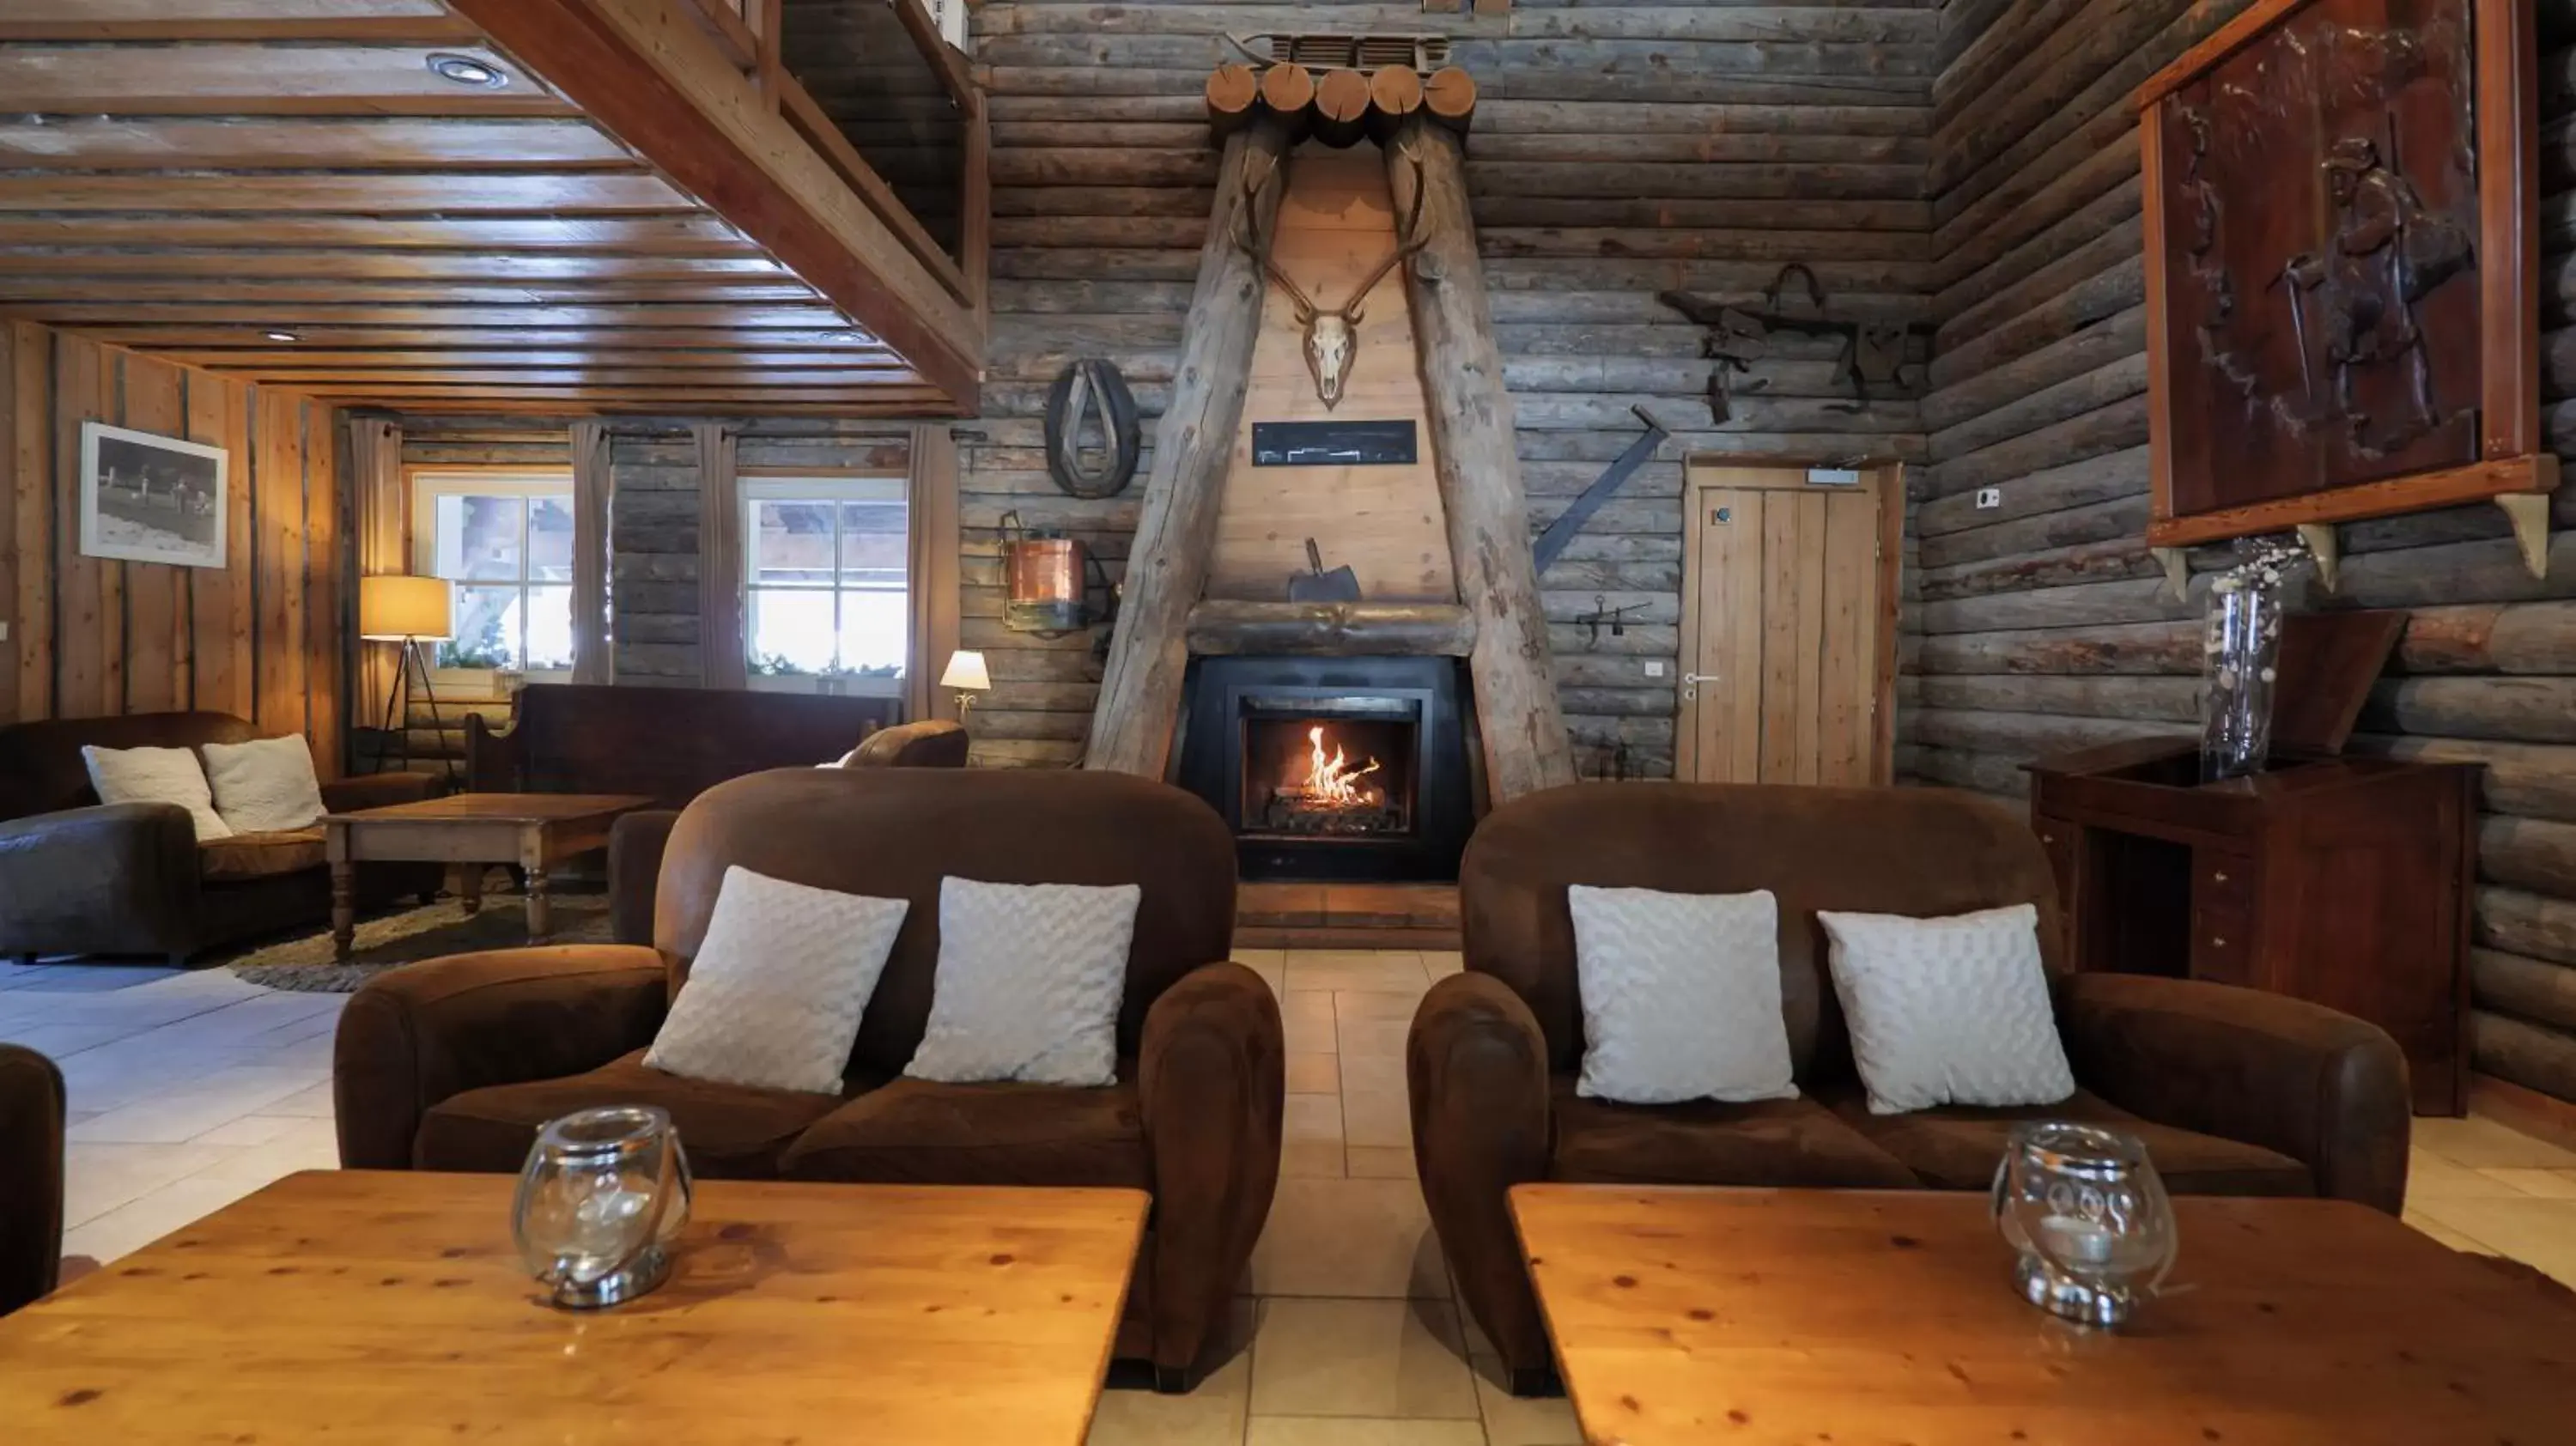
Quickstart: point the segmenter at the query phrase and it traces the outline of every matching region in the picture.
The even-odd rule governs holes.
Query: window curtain
[[[613,485],[609,433],[602,423],[584,420],[570,424],[573,489],[574,541],[572,577],[573,683],[604,684],[613,682],[614,672],[608,604],[609,528]]]
[[[908,547],[909,638],[906,671],[906,717],[911,719],[956,718],[955,696],[937,686],[951,653],[960,645],[958,462],[955,440],[947,424],[920,424],[912,428],[909,450]]]
[[[700,637],[702,686],[738,690],[747,687],[747,648],[744,624],[744,544],[737,458],[738,434],[718,423],[694,423],[700,490]]]
[[[360,575],[405,574],[411,571],[411,540],[402,466],[402,435],[399,425],[387,418],[359,416],[348,419],[350,454],[356,489],[358,564]],[[400,644],[359,640],[355,642],[358,695],[353,701],[357,723],[370,729],[384,722],[384,712],[395,685],[400,664]],[[349,637],[357,639],[356,617],[357,601],[353,590],[349,603]],[[352,763],[372,765],[372,760],[352,759]],[[397,720],[393,726],[407,727],[407,720]]]

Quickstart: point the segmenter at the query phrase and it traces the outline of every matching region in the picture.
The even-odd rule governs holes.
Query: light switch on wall
[[[1660,660],[1648,660],[1643,664],[1645,676],[1652,678],[1661,678],[1665,676],[1667,671],[1665,663]]]

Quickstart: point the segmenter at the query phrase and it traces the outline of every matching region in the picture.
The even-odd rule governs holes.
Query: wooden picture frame
[[[227,565],[229,454],[224,448],[85,420],[81,425],[79,475],[79,552],[85,556],[136,562],[219,569]]]
[[[2545,449],[2539,400],[2538,74],[2535,22],[2528,0],[2260,0],[2136,91],[2144,198],[2152,508],[2147,540],[2178,574],[2186,546],[2296,528],[2317,548],[2331,587],[2335,524],[2490,499],[2507,510],[2533,573],[2546,568],[2547,494],[2558,485],[2559,460]],[[2193,163],[2174,154],[2167,116],[2186,90],[2312,10],[2339,11],[2373,4],[2401,9],[2456,4],[2474,38],[2467,48],[2474,93],[2475,185],[2474,269],[2455,312],[2473,302],[2476,321],[2473,454],[2419,469],[2234,502],[2188,500],[2220,489],[2206,474],[2184,474],[2177,460],[2185,423],[2206,429],[2194,444],[2220,451],[2210,417],[2181,418],[2178,395],[2206,385],[2176,372],[2186,348],[2195,348],[2176,295],[2191,278],[2175,276],[2170,242],[2189,218],[2176,215],[2174,178]],[[2273,284],[2291,286],[2301,364],[2340,362],[2333,341],[2320,350],[2307,331],[2307,303],[2286,266]],[[2455,428],[2451,451],[2469,451],[2473,433],[2458,411],[2444,418],[2426,409],[2418,439]],[[2369,418],[2350,408],[2348,365],[2335,372],[2337,412],[2315,418],[2343,423],[2357,439]],[[2264,279],[2225,273],[2237,306],[2280,305],[2275,294],[2249,295]],[[2328,470],[2328,442],[2300,435],[2274,450],[2296,450],[2319,474]],[[2317,250],[2298,257],[2323,269],[2361,253],[2333,250],[2331,234]],[[2414,199],[2413,183],[2393,160],[2368,163]],[[2219,225],[2220,203],[2204,201],[2203,236]],[[2412,299],[2404,303],[2404,329],[2424,337]],[[2418,367],[2417,393],[2429,393],[2427,361]],[[2267,400],[2248,378],[2248,403]],[[2316,404],[2317,381],[2311,376],[2305,403]],[[2351,172],[2358,164],[2347,156],[2333,163]],[[2177,111],[2187,131],[2196,117]],[[2335,136],[2336,148],[2360,143]],[[2239,435],[2271,437],[2250,427]]]

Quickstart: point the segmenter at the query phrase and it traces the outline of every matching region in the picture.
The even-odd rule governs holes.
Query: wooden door
[[[1688,468],[1681,704],[1677,766],[1680,777],[1699,781],[1861,785],[1888,783],[1892,772],[1895,568],[1899,546],[1901,469],[1893,465],[1861,470],[1858,483],[1814,482],[1807,467],[1693,464]]]

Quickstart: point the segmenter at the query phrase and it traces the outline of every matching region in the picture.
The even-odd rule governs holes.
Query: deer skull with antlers
[[[1320,307],[1269,257],[1268,247],[1251,231],[1257,188],[1249,183],[1236,213],[1235,241],[1288,295],[1303,335],[1303,352],[1320,400],[1329,411],[1339,404],[1356,356],[1358,331],[1367,297],[1395,268],[1425,247],[1428,237],[1418,233],[1423,192],[1417,175],[1411,213],[1397,231],[1397,246],[1360,282],[1346,302],[1335,308]]]

